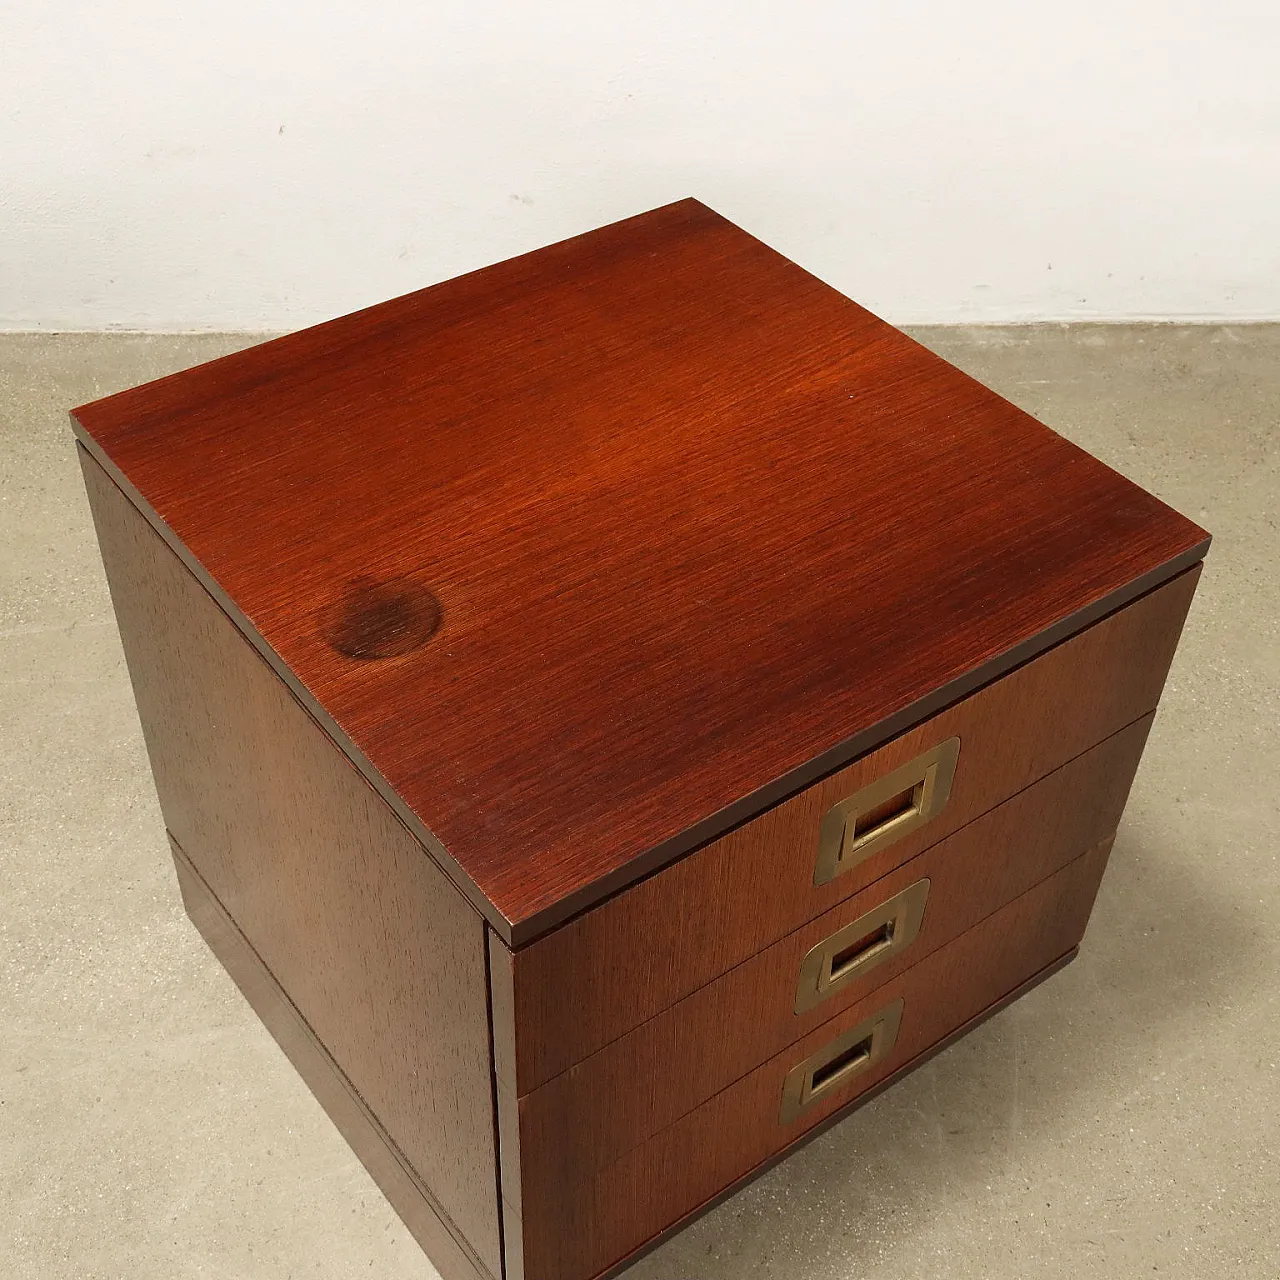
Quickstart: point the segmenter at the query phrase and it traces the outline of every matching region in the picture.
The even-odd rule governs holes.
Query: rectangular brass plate
[[[813,884],[823,885],[932,819],[944,808],[949,797],[960,747],[959,737],[950,738],[833,806],[822,819]],[[900,796],[906,797],[901,808],[860,828],[860,821]]]
[[[916,882],[818,943],[807,953],[800,967],[795,1004],[795,1014],[804,1013],[847,986],[852,981],[910,946],[918,934],[923,919],[930,883],[927,878]],[[843,954],[864,938],[868,941],[853,954]]]
[[[788,1125],[811,1106],[841,1090],[848,1082],[862,1075],[891,1051],[896,1040],[903,1010],[903,1000],[899,998],[851,1029],[838,1036],[789,1071],[784,1081],[779,1118],[779,1124]]]

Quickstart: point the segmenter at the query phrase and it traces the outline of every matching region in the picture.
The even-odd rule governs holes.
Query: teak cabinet
[[[1071,959],[1083,933],[1209,540],[1200,528],[703,206],[690,199],[75,410],[72,421],[186,910],[447,1280],[590,1280],[611,1272],[815,1131],[882,1089]]]

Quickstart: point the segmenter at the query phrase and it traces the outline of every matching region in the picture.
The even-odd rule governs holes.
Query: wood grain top
[[[510,944],[517,946],[920,719],[1200,559],[1209,537],[1194,524],[702,205],[690,199],[77,409],[76,432]]]

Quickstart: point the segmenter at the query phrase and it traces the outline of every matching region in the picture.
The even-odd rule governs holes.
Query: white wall
[[[296,328],[692,193],[895,322],[1104,317],[1280,318],[1280,6],[1273,0],[1081,0],[1051,5],[1031,0],[735,0],[511,0],[460,2],[281,0],[14,0],[0,10],[0,328]]]

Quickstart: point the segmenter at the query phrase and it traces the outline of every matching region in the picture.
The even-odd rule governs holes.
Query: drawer
[[[752,1172],[868,1090],[923,1058],[933,1047],[1072,950],[1082,936],[1110,848],[1109,839],[919,963],[895,977],[703,1103],[700,1107],[601,1169],[578,1168],[555,1147],[539,1151],[536,1164],[527,1151],[523,1185],[523,1221],[510,1216],[508,1230],[521,1229],[525,1280],[598,1276]]]
[[[514,1011],[514,1043],[497,1045],[499,1071],[518,1094],[525,1094],[824,912],[1155,708],[1198,575],[1197,566],[904,734],[531,945],[512,954],[499,947],[494,995]],[[848,869],[829,877],[834,814],[860,793],[869,796],[865,822],[882,833],[856,847],[861,834],[855,814]],[[950,786],[945,748],[959,740]]]
[[[1152,719],[1147,716],[913,859],[864,890],[518,1100],[521,1148],[526,1154],[550,1150],[579,1171],[603,1166],[872,992],[1083,854],[1116,830]]]

